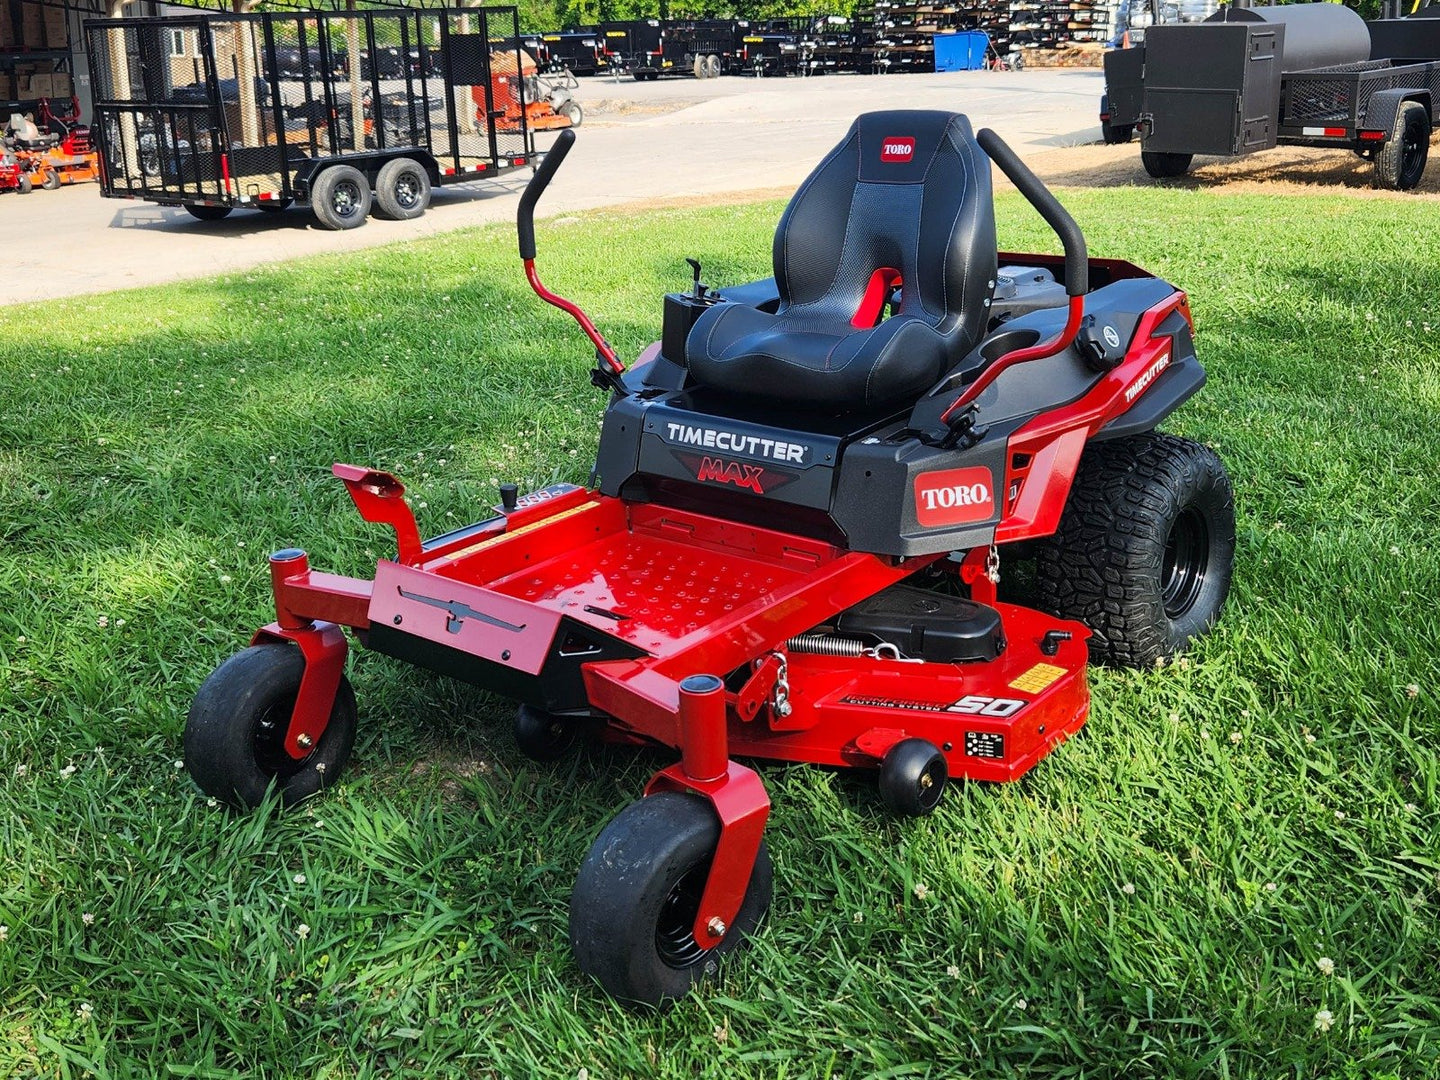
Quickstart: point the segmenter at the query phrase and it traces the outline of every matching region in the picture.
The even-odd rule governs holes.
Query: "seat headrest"
[[[973,133],[967,118],[961,114],[927,110],[891,110],[861,114],[850,129],[859,139],[859,182],[871,183],[914,184],[923,183],[937,156],[949,149],[952,139],[973,142]]]

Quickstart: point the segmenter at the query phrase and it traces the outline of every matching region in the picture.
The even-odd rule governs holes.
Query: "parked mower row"
[[[202,790],[239,808],[309,798],[337,781],[354,743],[358,704],[345,672],[348,627],[368,648],[516,699],[515,742],[533,759],[556,759],[583,735],[678,756],[597,836],[574,885],[568,934],[578,965],[618,998],[656,1006],[684,993],[759,929],[777,878],[763,837],[771,808],[761,773],[735,759],[800,761],[875,772],[884,803],[903,815],[932,812],[950,779],[1015,781],[1080,729],[1089,714],[1088,660],[1150,668],[1212,626],[1228,594],[1235,536],[1232,490],[1220,458],[1205,446],[1155,429],[1203,384],[1186,293],[1126,261],[1090,258],[1078,225],[999,137],[950,112],[897,111],[863,114],[799,189],[776,228],[773,277],[714,290],[700,282],[664,297],[660,337],[628,368],[582,310],[541,284],[532,211],[576,138],[564,130],[524,192],[517,219],[522,268],[536,295],[573,316],[596,352],[592,380],[607,396],[591,486],[557,484],[522,495],[510,484],[475,522],[425,541],[399,479],[363,465],[333,466],[363,518],[393,531],[395,548],[368,580],[319,572],[297,547],[270,556],[275,618],[203,682],[185,725],[185,765]],[[1064,256],[997,252],[990,182],[993,161],[1058,234]],[[1001,601],[1002,553],[1024,542],[1035,559],[1036,609]]]
[[[71,99],[64,114],[56,110],[56,103],[48,99],[41,99],[38,122],[29,116],[11,115],[0,132],[0,192],[11,190],[24,194],[36,188],[53,190],[65,185],[94,181],[99,177],[98,156],[91,142],[89,127],[78,122],[78,103]]]

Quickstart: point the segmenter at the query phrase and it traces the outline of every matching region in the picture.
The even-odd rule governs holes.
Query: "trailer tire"
[[[1376,152],[1373,185],[1378,188],[1403,191],[1415,188],[1423,176],[1428,156],[1431,127],[1429,112],[1422,103],[1412,101],[1401,102],[1393,125],[1391,135]]]
[[[229,216],[232,210],[230,206],[217,206],[201,204],[184,204],[184,209],[192,216],[198,220],[208,222],[221,220]]]
[[[718,78],[722,73],[722,64],[719,56],[712,54],[706,58],[706,65],[707,77],[712,78]]]
[[[358,228],[364,224],[372,208],[372,195],[369,182],[359,170],[347,165],[332,165],[324,170],[312,184],[310,201],[314,214],[323,227],[338,231]]]
[[[1056,534],[1036,543],[1035,589],[1040,608],[1086,625],[1093,632],[1088,642],[1091,659],[1109,665],[1143,668],[1180,651],[1215,622],[1226,599],[1233,574],[1235,522],[1232,486],[1219,456],[1202,444],[1153,431],[1093,444],[1082,457]]]
[[[693,55],[692,65],[694,74],[697,79],[703,79],[707,77],[707,73],[705,59],[702,55]]]
[[[412,158],[400,158],[388,162],[381,168],[375,186],[375,211],[377,216],[392,220],[411,220],[424,214],[431,201],[431,181],[423,166]]]
[[[1135,124],[1123,124],[1113,125],[1107,121],[1102,121],[1101,126],[1103,142],[1108,145],[1126,144],[1132,141]]]
[[[1167,179],[1186,175],[1191,165],[1194,154],[1182,153],[1156,152],[1142,150],[1141,155],[1143,167],[1149,176],[1156,179]]]

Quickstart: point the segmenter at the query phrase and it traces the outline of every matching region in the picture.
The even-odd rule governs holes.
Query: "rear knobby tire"
[[[184,208],[190,215],[198,220],[207,222],[222,220],[230,215],[232,208],[228,206],[219,206],[200,204],[185,204]]]
[[[1187,174],[1193,159],[1193,154],[1180,153],[1156,152],[1141,150],[1142,165],[1149,176],[1156,179],[1175,178]]]
[[[1235,535],[1233,491],[1222,462],[1212,450],[1192,441],[1153,432],[1092,444],[1082,458],[1056,535],[1036,543],[1036,588],[1039,605],[1060,616],[1084,623],[1093,632],[1088,645],[1092,659],[1110,665],[1143,667],[1178,652],[1213,625],[1226,599],[1232,578]]]
[[[283,744],[306,661],[297,646],[276,643],[251,646],[228,658],[204,681],[191,706],[184,734],[184,762],[192,778],[204,792],[239,809],[251,809],[261,804],[273,783],[284,806],[292,806],[334,784],[349,759],[356,732],[356,703],[349,681],[342,676],[328,724],[310,754],[298,762],[285,751]]]
[[[432,190],[430,179],[424,167],[418,162],[409,158],[399,158],[386,163],[378,174],[375,190],[375,215],[391,220],[411,220],[423,215],[430,203]]]
[[[358,170],[348,165],[333,165],[326,168],[314,182],[311,189],[311,207],[322,227],[338,231],[357,228],[364,225],[372,206],[372,195],[368,179]]]
[[[721,942],[709,950],[701,949],[693,936],[693,924],[720,833],[719,819],[707,801],[691,793],[665,792],[645,798],[621,811],[600,833],[581,866],[570,902],[569,937],[578,966],[618,999],[654,1007],[684,995],[698,981],[716,974],[721,958],[743,945],[759,924],[771,902],[773,871],[767,848],[762,842],[740,910]]]
[[[1413,189],[1420,183],[1427,163],[1431,129],[1430,115],[1422,103],[1408,101],[1402,103],[1396,116],[1391,135],[1375,153],[1373,183],[1374,187],[1400,191]]]

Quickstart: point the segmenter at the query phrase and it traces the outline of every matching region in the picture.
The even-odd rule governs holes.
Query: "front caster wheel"
[[[949,775],[945,758],[933,744],[921,738],[908,738],[892,746],[883,759],[879,777],[879,790],[884,803],[895,812],[909,816],[923,816],[933,811],[941,799]]]
[[[576,741],[577,729],[573,721],[527,705],[521,705],[517,711],[513,726],[514,737],[519,748],[524,755],[538,762],[553,762],[566,754]]]
[[[598,980],[609,993],[624,1001],[657,1006],[686,993],[695,982],[715,974],[721,957],[741,946],[757,927],[771,902],[773,871],[766,845],[761,845],[740,910],[719,944],[707,950],[698,945],[692,930],[720,832],[719,820],[706,801],[690,793],[664,792],[641,800],[624,809],[598,836],[582,864],[572,896],[569,923],[570,942],[580,969]]]
[[[247,647],[221,664],[204,682],[191,705],[184,735],[184,760],[191,777],[204,792],[241,810],[259,806],[273,782],[284,806],[292,806],[333,784],[349,759],[356,732],[356,703],[349,681],[342,676],[328,724],[307,758],[294,760],[283,746],[306,661],[298,648],[280,643]]]

